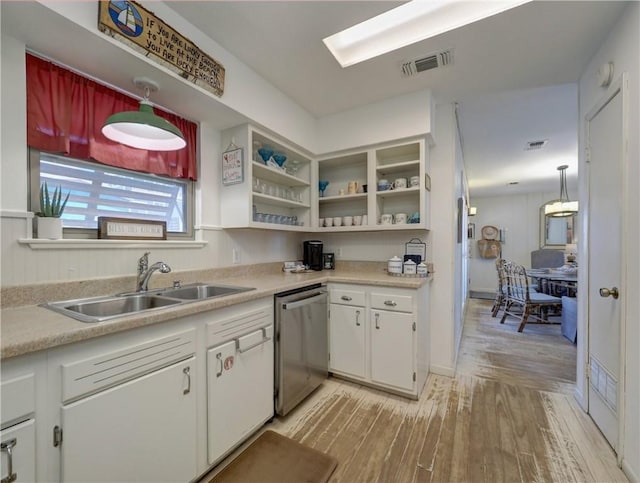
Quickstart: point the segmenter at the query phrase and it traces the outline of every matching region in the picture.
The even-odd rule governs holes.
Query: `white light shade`
[[[546,203],[545,205],[545,215],[555,217],[563,217],[570,216],[578,212],[578,201],[567,201],[558,200]]]
[[[475,216],[477,213],[477,207],[470,206],[468,210],[468,215],[471,216]]]
[[[156,151],[171,151],[184,148],[186,143],[182,134],[178,128],[164,119],[154,114],[152,106],[147,101],[141,101],[139,111],[128,111],[117,113],[109,117],[102,128],[102,132],[104,136],[114,141],[131,147]]]
[[[414,0],[398,7],[323,39],[324,43],[343,68],[437,35],[491,16],[523,4],[530,0],[494,1]]]

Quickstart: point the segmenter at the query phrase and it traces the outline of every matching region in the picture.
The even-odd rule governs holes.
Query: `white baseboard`
[[[631,483],[639,483],[640,481],[640,476],[636,473],[634,471],[628,464],[626,459],[625,458],[622,462],[622,470],[625,474]]]
[[[576,387],[574,391],[574,397],[581,408],[586,414],[587,411],[587,402],[584,396],[584,394],[580,389]]]
[[[429,372],[439,375],[450,377],[454,377],[455,375],[455,369],[453,368],[441,366],[434,365],[430,365]]]

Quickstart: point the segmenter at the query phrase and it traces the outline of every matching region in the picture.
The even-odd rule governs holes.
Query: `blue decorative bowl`
[[[261,157],[265,163],[271,158],[274,152],[272,149],[264,148],[265,147],[258,149],[258,152]]]
[[[285,155],[281,153],[275,153],[274,155],[273,153],[273,158],[278,165],[278,166],[282,167],[287,159]]]

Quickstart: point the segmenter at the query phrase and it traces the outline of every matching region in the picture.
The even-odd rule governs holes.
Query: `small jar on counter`
[[[404,266],[404,274],[407,275],[415,275],[416,273],[416,265],[414,261],[410,259],[409,259],[404,262],[403,268]]]
[[[425,276],[429,275],[428,274],[428,270],[427,265],[423,262],[421,262],[421,263],[417,265],[416,270],[418,275]]]
[[[388,273],[393,274],[402,274],[403,267],[402,260],[397,256],[395,256],[388,260],[388,265],[387,269]]]

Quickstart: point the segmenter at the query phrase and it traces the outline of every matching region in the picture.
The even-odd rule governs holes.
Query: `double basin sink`
[[[80,321],[85,322],[100,322],[118,317],[151,311],[183,304],[231,295],[247,291],[254,290],[254,288],[196,283],[176,288],[169,288],[124,294],[112,296],[96,297],[47,303],[42,306]]]

